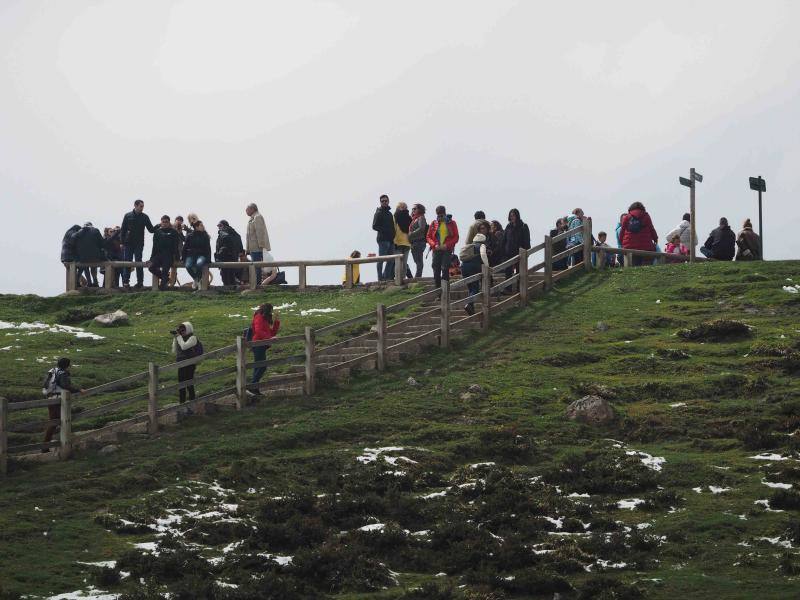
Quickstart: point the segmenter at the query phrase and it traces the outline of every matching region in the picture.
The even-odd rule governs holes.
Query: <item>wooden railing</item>
[[[321,260],[234,262],[212,262],[203,266],[200,286],[200,290],[208,290],[210,285],[210,269],[215,268],[236,271],[248,271],[249,290],[257,289],[256,269],[261,268],[298,268],[298,289],[305,290],[308,286],[308,267],[345,266],[344,287],[350,289],[355,286],[353,265],[389,262],[394,261],[394,284],[402,285],[405,275],[402,268],[402,255],[392,254],[386,256]],[[147,268],[148,263],[143,261],[105,261],[92,263],[78,262],[66,262],[66,292],[78,290],[78,275],[82,268],[102,268],[105,272],[103,288],[113,290],[117,281],[116,272],[124,269]],[[153,274],[151,288],[154,292],[159,290],[158,278]],[[184,263],[176,262],[172,268],[185,268]]]
[[[371,362],[379,372],[385,369],[391,356],[417,344],[436,338],[441,348],[449,348],[453,333],[472,324],[480,324],[482,331],[488,331],[493,315],[515,306],[524,307],[532,296],[549,291],[557,281],[577,271],[592,269],[592,253],[596,253],[598,268],[604,268],[607,253],[624,255],[629,267],[635,255],[659,261],[689,260],[678,255],[592,245],[592,220],[586,219],[580,228],[552,237],[546,235],[543,242],[493,267],[482,266],[481,273],[452,281],[443,281],[441,289],[433,289],[389,306],[378,304],[376,310],[316,329],[307,326],[302,334],[282,336],[263,341],[248,341],[239,336],[232,345],[217,349],[198,357],[161,366],[150,362],[146,371],[88,389],[80,398],[124,392],[124,397],[73,415],[73,395],[65,391],[55,398],[10,403],[0,397],[0,472],[6,473],[9,455],[39,451],[44,448],[58,448],[60,459],[69,458],[76,442],[97,438],[124,427],[140,424],[151,434],[158,432],[160,420],[168,416],[214,400],[229,397],[237,410],[248,404],[248,389],[267,389],[281,386],[300,387],[307,396],[316,393],[317,377]],[[52,424],[60,428],[58,440],[9,446],[8,432],[41,431]],[[210,381],[216,381],[215,390],[182,404],[160,405],[165,395]],[[59,404],[61,408],[60,419],[10,423],[10,414]],[[73,423],[117,412],[126,407],[135,414],[88,431],[73,432]],[[164,385],[161,377],[183,367],[213,362],[214,368],[187,381]],[[287,372],[271,374],[255,386],[248,382],[248,371],[261,366],[289,368]],[[581,232],[584,242],[553,255],[553,244]],[[262,362],[248,361],[248,351],[261,346],[270,346],[270,358]],[[455,317],[451,309],[467,302],[481,304],[473,315]],[[479,293],[457,298],[463,289],[479,281]],[[572,265],[556,271],[553,266],[573,255]],[[304,265],[342,265],[344,261],[312,261]],[[398,255],[380,258],[397,260],[396,276],[402,277]],[[379,261],[378,257],[348,261],[352,264]],[[300,265],[295,263],[279,262],[265,265]],[[531,265],[532,257],[540,253],[542,258]],[[410,308],[418,308],[421,312],[404,314]],[[516,273],[504,277],[510,268]],[[216,263],[225,266],[242,263]]]

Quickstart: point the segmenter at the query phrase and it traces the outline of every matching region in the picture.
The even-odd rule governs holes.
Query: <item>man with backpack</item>
[[[218,236],[216,242],[215,256],[214,257],[216,262],[237,262],[243,249],[242,240],[240,236],[229,224],[227,220],[221,220],[218,224]],[[220,269],[223,286],[232,286],[236,285],[236,269]]]
[[[658,236],[649,215],[641,202],[635,202],[630,205],[627,214],[622,217],[621,228],[622,248],[655,252]],[[639,266],[652,263],[652,259],[639,256],[632,256],[632,266]]]
[[[57,361],[57,366],[48,371],[43,384],[42,392],[46,399],[54,401],[60,400],[62,391],[68,391],[72,393],[83,393],[86,391],[73,385],[72,384],[69,369],[71,362],[69,358],[63,357]],[[60,420],[61,416],[60,402],[48,405],[48,420]],[[45,445],[51,441],[58,426],[55,424],[49,424],[46,429],[44,439]],[[50,451],[49,447],[44,447],[41,452],[45,453]]]
[[[204,350],[202,344],[194,333],[192,324],[189,322],[182,322],[177,329],[170,332],[173,337],[172,351],[176,354],[176,362],[180,362],[201,356]],[[178,383],[193,380],[196,368],[196,363],[178,368]],[[195,388],[193,384],[179,390],[179,397],[180,403],[186,402],[188,393],[188,400],[191,401],[195,399]]]

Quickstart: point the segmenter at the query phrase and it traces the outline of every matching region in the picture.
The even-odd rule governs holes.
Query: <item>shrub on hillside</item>
[[[704,322],[694,327],[680,330],[676,333],[681,338],[692,341],[704,341],[711,342],[728,341],[748,337],[752,335],[751,327],[741,321],[725,319],[718,319]]]

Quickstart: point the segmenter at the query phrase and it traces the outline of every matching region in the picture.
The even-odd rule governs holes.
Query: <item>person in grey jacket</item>
[[[688,248],[691,246],[691,224],[690,219],[691,217],[689,213],[684,213],[683,219],[679,225],[667,234],[666,239],[668,243],[673,239],[675,235],[680,235],[680,243],[681,243]],[[695,247],[697,243],[697,240],[695,240]]]
[[[422,277],[424,265],[424,254],[427,244],[426,239],[428,227],[428,223],[425,217],[426,210],[424,205],[420,204],[414,204],[411,213],[412,221],[409,230],[408,238],[411,243],[411,253],[416,266],[415,278]]]
[[[263,261],[265,256],[271,249],[267,228],[263,216],[259,213],[257,205],[251,202],[246,208],[246,213],[249,218],[246,237],[246,251],[250,256],[252,262],[258,262]],[[261,283],[262,277],[261,268],[256,268],[256,281],[257,285]]]

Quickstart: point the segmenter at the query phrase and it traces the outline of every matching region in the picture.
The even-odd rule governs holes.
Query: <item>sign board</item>
[[[703,181],[703,177],[700,173],[696,172],[694,174],[694,179],[699,182],[701,182]]]
[[[756,191],[766,192],[766,183],[764,179],[760,177],[756,178],[754,177],[750,177],[749,180],[750,189]]]
[[[680,184],[690,188],[693,187],[693,183],[694,182],[689,179],[683,177],[679,177],[679,180]]]

